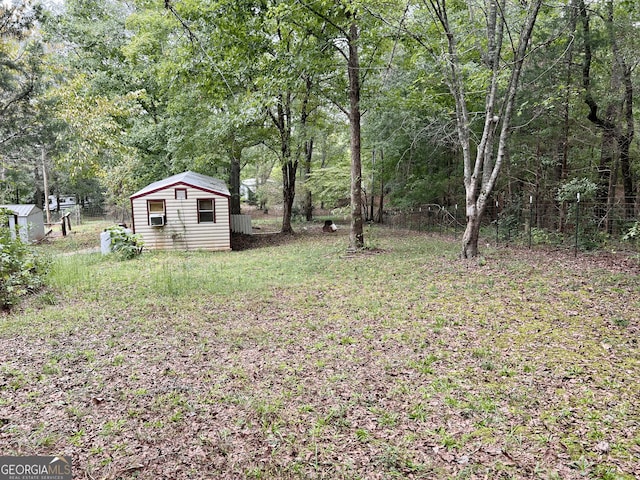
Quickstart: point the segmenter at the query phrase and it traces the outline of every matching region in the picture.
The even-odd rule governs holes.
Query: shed
[[[23,242],[29,243],[41,240],[45,235],[43,211],[34,204],[30,204],[18,205],[14,204],[12,205],[0,205],[0,209],[7,209],[13,212],[13,215],[9,215],[9,227],[12,232],[12,237],[15,238],[16,226],[20,237]]]
[[[130,196],[132,213],[133,232],[142,236],[146,247],[151,249],[212,250],[231,250],[230,211],[229,207],[230,193],[224,181],[190,171],[186,171],[151,184]]]

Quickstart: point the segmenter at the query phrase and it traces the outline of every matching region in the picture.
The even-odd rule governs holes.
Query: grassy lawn
[[[458,260],[459,242],[455,238],[373,229],[365,234],[374,249],[355,256],[346,255],[347,231],[328,236],[312,231],[272,245],[231,253],[152,252],[126,263],[95,253],[55,255],[49,289],[0,319],[0,452],[5,455],[72,455],[75,478],[368,479],[508,479],[632,479],[640,477],[640,282],[635,262],[617,263],[608,257],[484,247],[482,262]],[[68,248],[58,240],[42,248],[64,253]],[[79,231],[75,241],[85,247]]]

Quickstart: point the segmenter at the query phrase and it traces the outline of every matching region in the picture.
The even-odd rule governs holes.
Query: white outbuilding
[[[38,241],[44,238],[45,234],[43,211],[34,204],[26,204],[22,205],[14,204],[12,205],[0,205],[0,209],[6,209],[12,212],[8,217],[8,226],[12,232],[12,236],[14,239],[17,232],[21,240],[26,243],[30,243]]]
[[[231,250],[230,211],[230,193],[224,181],[190,171],[186,171],[151,184],[130,196],[133,222],[133,232],[142,236],[146,248],[153,249],[208,250]]]

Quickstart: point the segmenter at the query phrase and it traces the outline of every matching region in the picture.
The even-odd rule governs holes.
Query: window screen
[[[198,199],[198,223],[211,223],[215,222],[215,203],[213,199]]]

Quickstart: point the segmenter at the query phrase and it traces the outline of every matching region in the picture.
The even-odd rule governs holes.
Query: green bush
[[[562,245],[563,239],[562,235],[556,232],[550,232],[542,228],[532,227],[531,230],[531,239],[533,244],[538,245],[555,245],[557,246]]]
[[[16,232],[14,236],[8,226],[8,216],[11,212],[0,209],[0,310],[9,311],[17,302],[19,298],[35,291],[42,287],[49,263],[43,258],[38,255],[36,251],[24,243]]]
[[[623,236],[621,240],[627,241],[633,243],[637,247],[640,243],[640,222],[636,221],[627,231]]]
[[[120,226],[115,226],[107,229],[110,235],[111,245],[111,251],[123,260],[131,259],[138,255],[142,252],[143,244],[142,236],[133,233]]]
[[[597,192],[597,184],[586,178],[581,178],[577,179],[573,179],[562,185],[558,189],[556,199],[561,202],[565,201],[572,202],[577,199],[577,194],[581,193],[581,201],[593,201]]]

